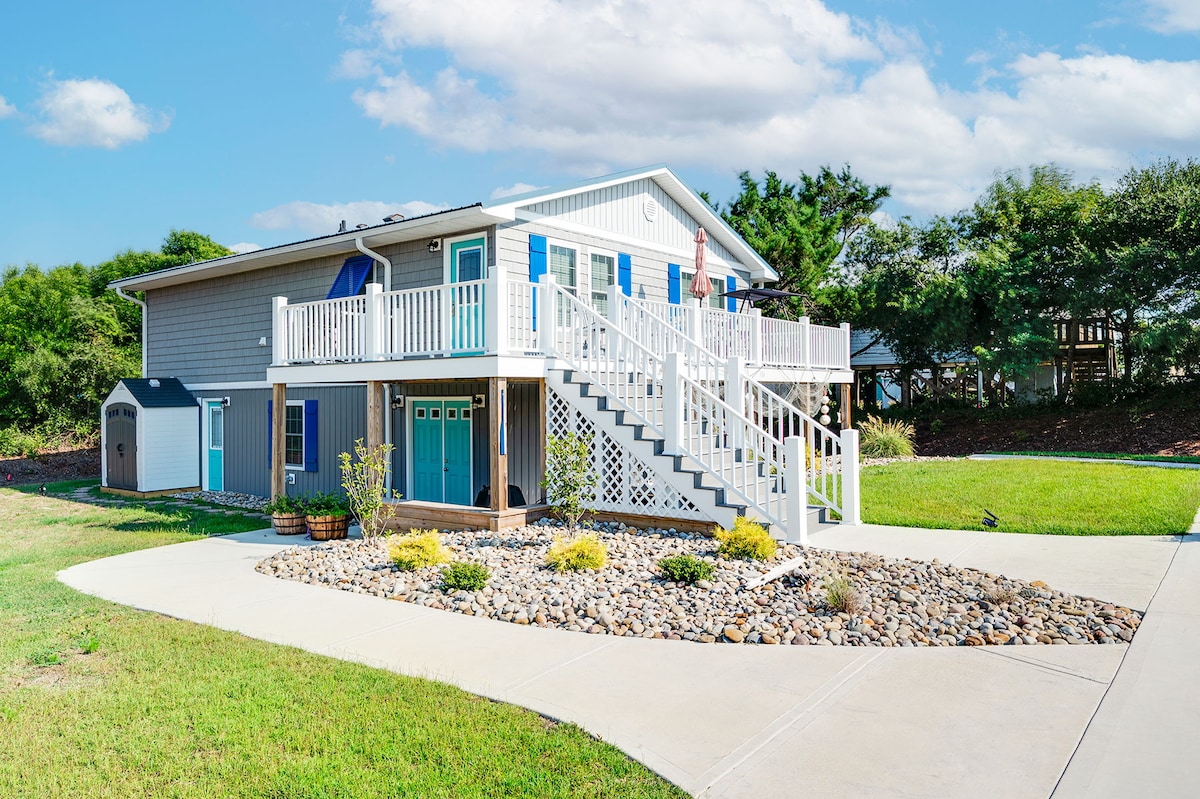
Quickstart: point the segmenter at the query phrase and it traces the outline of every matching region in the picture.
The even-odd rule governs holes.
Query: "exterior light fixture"
[[[434,239],[429,242],[427,246],[428,252],[433,253],[439,252],[442,247],[442,243],[440,239]]]

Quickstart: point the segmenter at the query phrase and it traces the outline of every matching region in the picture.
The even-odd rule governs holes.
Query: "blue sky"
[[[970,203],[997,170],[1055,161],[1084,178],[1110,182],[1124,170],[1164,156],[1200,156],[1200,4],[1194,0],[1010,0],[1004,3],[935,2],[931,0],[383,0],[210,2],[196,4],[59,2],[49,12],[26,3],[5,9],[0,43],[0,264],[97,263],[126,248],[156,248],[171,227],[197,229],[232,247],[266,246],[335,230],[338,220],[373,222],[394,211],[412,214],[652,163],[668,163],[692,186],[725,200],[734,193],[738,171],[774,169],[786,177],[845,162],[864,179],[893,186],[892,215],[952,212]]]

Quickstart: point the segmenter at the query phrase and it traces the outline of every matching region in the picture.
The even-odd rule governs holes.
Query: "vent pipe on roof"
[[[129,295],[125,294],[121,287],[114,287],[115,293],[121,298],[137,305],[142,309],[141,322],[142,377],[147,377],[147,363],[148,345],[146,333],[147,331],[147,307],[145,302]]]
[[[392,266],[390,260],[366,247],[361,237],[356,237],[354,241],[357,250],[362,253],[384,264],[384,291],[391,291],[392,278],[391,280]]]

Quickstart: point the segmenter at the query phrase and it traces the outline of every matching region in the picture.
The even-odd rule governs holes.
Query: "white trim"
[[[539,378],[544,376],[547,368],[545,356],[489,355],[417,359],[336,364],[306,364],[268,368],[268,379],[272,382],[287,383],[290,387],[301,382],[331,384],[360,383],[370,381],[404,382],[414,380],[479,379],[488,377]]]
[[[301,418],[302,425],[301,434],[301,461],[299,465],[286,463],[286,443],[287,439],[286,424],[286,409],[285,412],[285,427],[284,444],[285,450],[284,454],[285,470],[305,472],[306,451],[305,450],[307,434],[307,422],[304,410],[306,400],[302,399],[290,400],[286,400],[286,407],[301,407],[302,411]]]
[[[405,394],[405,416],[407,427],[405,439],[406,443],[406,496],[412,499],[414,492],[414,473],[413,458],[415,447],[415,435],[414,437],[416,402],[444,402],[449,401],[466,402],[471,414],[468,420],[470,424],[468,456],[469,482],[469,496],[474,487],[474,427],[476,409],[472,407],[472,395],[415,396]],[[443,477],[443,499],[442,503],[456,507],[472,507],[473,497],[468,496],[468,502],[466,506],[445,502],[445,485]],[[442,429],[443,445],[443,456],[445,452],[445,408],[443,403]]]
[[[273,385],[270,381],[264,380],[262,381],[250,381],[221,383],[183,384],[185,389],[192,392],[226,390],[237,390],[270,389]],[[331,383],[295,383],[289,382],[287,385],[289,389],[294,388],[298,389],[309,388],[331,388]],[[366,386],[366,382],[347,382],[335,384],[339,387]]]
[[[547,216],[521,209],[517,214],[517,221],[537,224],[580,235],[592,236],[620,245],[624,245],[659,254],[674,259],[686,259],[686,262],[694,262],[695,254],[694,249],[677,249],[660,244],[566,220],[553,216]],[[724,268],[730,275],[739,268],[713,253],[709,252],[706,259],[706,265],[716,265]],[[741,268],[753,276],[753,270],[749,265],[740,264]]]
[[[484,280],[488,279],[488,236],[486,230],[473,233],[450,237],[444,237],[442,246],[443,258],[443,285],[451,285],[451,257],[453,245],[476,240],[482,241],[481,276],[477,279]],[[460,280],[454,282],[464,282]]]

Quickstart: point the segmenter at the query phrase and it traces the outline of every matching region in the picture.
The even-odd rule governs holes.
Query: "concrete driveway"
[[[1075,538],[864,526],[820,529],[812,538],[815,546],[951,562],[996,571],[1149,611],[1131,646],[1025,646],[919,649],[710,645],[588,635],[494,622],[268,577],[253,571],[257,561],[297,541],[260,531],[145,550],[71,567],[58,576],[67,585],[116,602],[414,676],[433,678],[580,725],[699,797],[1062,797],[1193,796],[1200,792],[1200,770],[1189,750],[1200,712],[1193,671],[1200,657],[1200,535],[1165,538]]]

